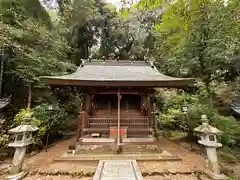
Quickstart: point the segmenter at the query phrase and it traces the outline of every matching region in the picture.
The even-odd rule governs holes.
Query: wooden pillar
[[[81,129],[81,123],[82,125],[81,120],[81,113],[80,111],[79,119],[77,123],[77,129],[76,138],[76,142],[80,141],[79,140],[80,135],[82,135],[81,132],[82,132]]]
[[[84,129],[87,128],[88,128],[88,120],[86,111],[81,111],[80,113],[80,117],[79,130],[80,128],[79,133],[81,132],[81,137],[84,136]]]
[[[85,103],[84,108],[87,114],[89,115],[89,113],[91,109],[92,98],[91,94],[87,93],[86,95],[85,93]]]
[[[120,145],[120,114],[121,102],[120,104],[121,99],[120,88],[117,95],[118,101],[118,124],[117,128],[118,126],[117,131],[117,136],[118,134],[117,139],[117,145]]]
[[[148,94],[147,103],[147,108],[148,122],[148,127],[151,128],[152,128],[152,103],[151,99],[150,94]]]
[[[91,110],[92,102],[92,97],[90,93],[86,93],[85,96],[84,113],[85,111],[84,115],[82,122],[83,128],[88,128],[89,122],[89,115]]]

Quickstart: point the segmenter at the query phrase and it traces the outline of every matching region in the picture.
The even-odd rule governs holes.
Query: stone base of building
[[[208,171],[206,171],[205,174],[210,178],[214,180],[229,180],[229,176],[228,178],[226,175],[222,174],[216,175],[218,174],[213,174],[212,172]]]
[[[28,173],[29,172],[21,172],[19,173],[7,176],[6,179],[13,180],[20,180],[24,178]]]

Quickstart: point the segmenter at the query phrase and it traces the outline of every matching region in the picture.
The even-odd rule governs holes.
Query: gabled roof
[[[48,80],[48,84],[63,85],[93,86],[126,86],[135,87],[139,86],[148,87],[180,87],[184,86],[193,85],[196,79],[190,78],[177,78],[164,75],[159,72],[151,63],[143,61],[127,61],[119,60],[121,61],[113,60],[104,61],[96,60],[92,60],[90,61],[85,61],[77,70],[77,71],[71,74],[60,76],[49,76],[44,78]]]
[[[10,101],[11,96],[10,96],[7,98],[0,99],[0,110],[8,105]]]

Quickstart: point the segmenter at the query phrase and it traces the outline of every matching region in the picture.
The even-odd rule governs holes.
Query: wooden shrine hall
[[[108,60],[104,61],[98,60],[88,60],[83,62],[77,70],[76,72],[67,75],[50,77],[45,77],[48,84],[53,85],[76,86],[80,87],[84,90],[85,98],[83,109],[80,113],[80,118],[77,135],[77,140],[83,143],[117,143],[118,145],[122,143],[143,142],[154,140],[154,129],[155,127],[153,119],[153,106],[152,97],[154,88],[162,87],[166,88],[180,88],[194,84],[195,79],[191,78],[177,78],[164,75],[157,70],[152,63],[145,61]]]

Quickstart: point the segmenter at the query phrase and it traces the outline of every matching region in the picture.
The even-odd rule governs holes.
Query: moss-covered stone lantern
[[[208,119],[206,115],[202,115],[201,117],[202,125],[199,126],[194,129],[195,133],[196,131],[200,137],[200,140],[198,140],[198,143],[204,146],[206,150],[207,157],[209,161],[211,169],[211,171],[207,172],[206,172],[212,179],[219,180],[224,180],[229,178],[223,174],[220,173],[220,170],[217,158],[217,154],[216,149],[217,148],[222,146],[222,144],[217,142],[217,135],[221,133],[221,131],[214,127],[208,124]]]
[[[8,179],[12,179],[16,178],[17,179],[25,174],[24,172],[21,172],[22,167],[24,158],[26,151],[27,146],[33,143],[32,133],[38,130],[38,128],[32,125],[21,125],[9,130],[9,133],[13,134],[13,142],[9,143],[9,147],[14,147],[15,149],[14,158],[13,156],[12,165],[10,172],[13,175],[8,176]],[[32,117],[28,116],[27,116],[23,118],[26,120]]]

